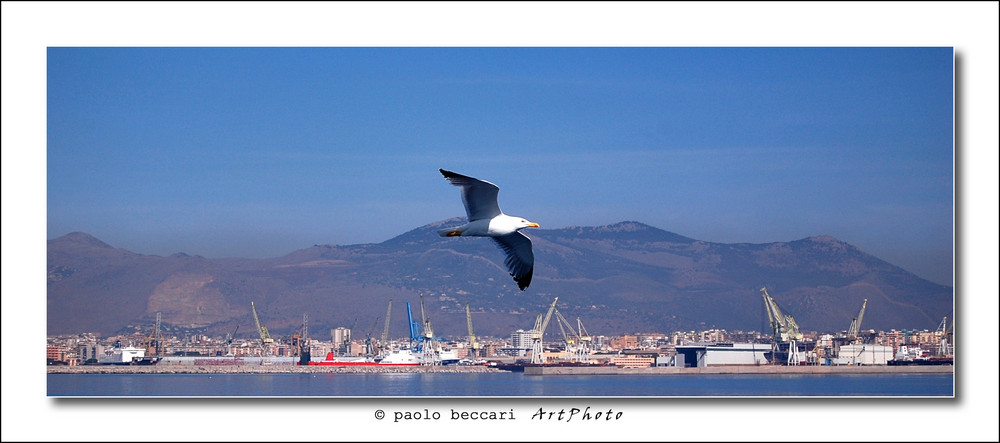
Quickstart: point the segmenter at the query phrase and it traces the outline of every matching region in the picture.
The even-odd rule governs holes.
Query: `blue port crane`
[[[410,302],[406,302],[407,315],[408,319],[409,331],[409,339],[410,337],[409,349],[414,352],[414,342],[419,340],[420,335],[419,332],[419,323],[414,321],[412,315],[410,304]]]

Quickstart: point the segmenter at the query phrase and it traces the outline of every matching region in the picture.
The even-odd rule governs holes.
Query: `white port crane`
[[[439,364],[438,357],[440,349],[440,345],[434,338],[433,328],[430,320],[427,316],[425,310],[423,294],[421,292],[420,298],[422,325],[422,331],[420,339],[421,352],[424,358],[431,358],[434,364]]]
[[[577,321],[577,329],[579,334],[580,344],[580,351],[581,355],[588,356],[586,360],[589,360],[589,356],[591,354],[592,338],[586,330],[582,323],[581,319],[578,316]]]
[[[765,303],[765,310],[768,316],[773,335],[773,356],[779,349],[779,343],[789,343],[787,365],[798,365],[801,359],[798,352],[797,341],[802,339],[803,335],[800,331],[796,322],[792,316],[783,312],[775,301],[768,293],[765,287],[760,289]]]
[[[856,342],[860,333],[860,329],[867,303],[867,299],[864,299],[864,301],[858,316],[853,319],[849,327],[847,334],[847,338],[848,342]]]
[[[952,356],[954,350],[952,340],[950,340],[953,333],[954,325],[954,319],[951,324],[950,328],[946,328],[947,324],[947,318],[945,315],[935,333],[939,340],[939,345],[937,350],[937,354],[942,357]]]
[[[576,346],[579,342],[579,336],[574,329],[557,308],[554,312],[555,314],[558,326],[566,344],[566,353],[575,352]],[[569,329],[569,334],[565,331]]]
[[[579,362],[589,362],[591,353],[591,338],[584,327],[579,317],[577,319],[577,325],[576,330],[565,318],[557,308],[555,311],[556,319],[566,343],[566,353],[571,356],[572,361]]]
[[[558,297],[556,297],[549,308],[543,320],[542,314],[538,314],[534,328],[530,331],[530,335],[532,342],[532,351],[531,364],[541,364],[545,363],[543,352],[542,337],[547,326],[553,314]]]

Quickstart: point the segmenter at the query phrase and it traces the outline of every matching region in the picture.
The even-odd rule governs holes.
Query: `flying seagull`
[[[439,235],[443,237],[462,236],[471,236],[490,237],[506,254],[505,264],[508,271],[522,291],[531,283],[534,259],[530,239],[519,231],[527,227],[539,227],[539,224],[531,222],[519,217],[513,217],[502,213],[497,202],[498,187],[492,183],[441,169],[440,171],[451,184],[462,188],[462,198],[468,217],[468,223],[462,226],[439,230]]]

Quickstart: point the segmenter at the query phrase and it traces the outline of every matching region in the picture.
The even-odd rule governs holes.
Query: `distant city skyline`
[[[443,168],[497,183],[501,208],[551,228],[599,225],[634,220],[700,240],[725,243],[770,243],[829,234],[934,282],[953,285],[953,50],[947,47],[877,48],[118,48],[54,47],[48,49],[48,238],[82,230],[113,245],[141,253],[163,255],[181,252],[209,257],[273,257],[316,244],[377,243],[425,224],[464,214],[458,193],[436,170]]]

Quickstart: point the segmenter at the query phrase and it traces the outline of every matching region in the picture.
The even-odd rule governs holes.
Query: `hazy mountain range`
[[[329,340],[332,327],[352,327],[355,337],[381,334],[389,300],[394,300],[390,321],[391,336],[407,335],[406,302],[410,302],[413,318],[420,320],[420,293],[437,335],[460,337],[467,334],[465,304],[470,303],[476,334],[505,336],[517,329],[531,329],[537,316],[558,296],[557,309],[574,324],[578,316],[591,334],[616,335],[626,333],[722,328],[729,330],[768,330],[759,288],[764,287],[804,330],[845,331],[865,299],[869,299],[862,327],[881,329],[934,329],[944,316],[952,317],[954,288],[932,283],[834,238],[825,235],[769,244],[729,244],[700,241],[633,221],[604,226],[527,231],[533,241],[536,260],[532,285],[522,293],[504,269],[502,252],[485,238],[440,238],[435,230],[464,222],[457,218],[425,225],[379,244],[316,245],[273,259],[211,259],[179,253],[165,257],[140,254],[113,247],[83,232],[48,240],[47,333],[101,332],[104,336],[138,326],[148,333],[158,311],[169,328],[221,335],[239,328],[239,336],[256,336],[249,303],[253,301],[265,326],[277,337],[300,329],[306,313],[311,336]],[[552,321],[547,335],[559,334]]]

